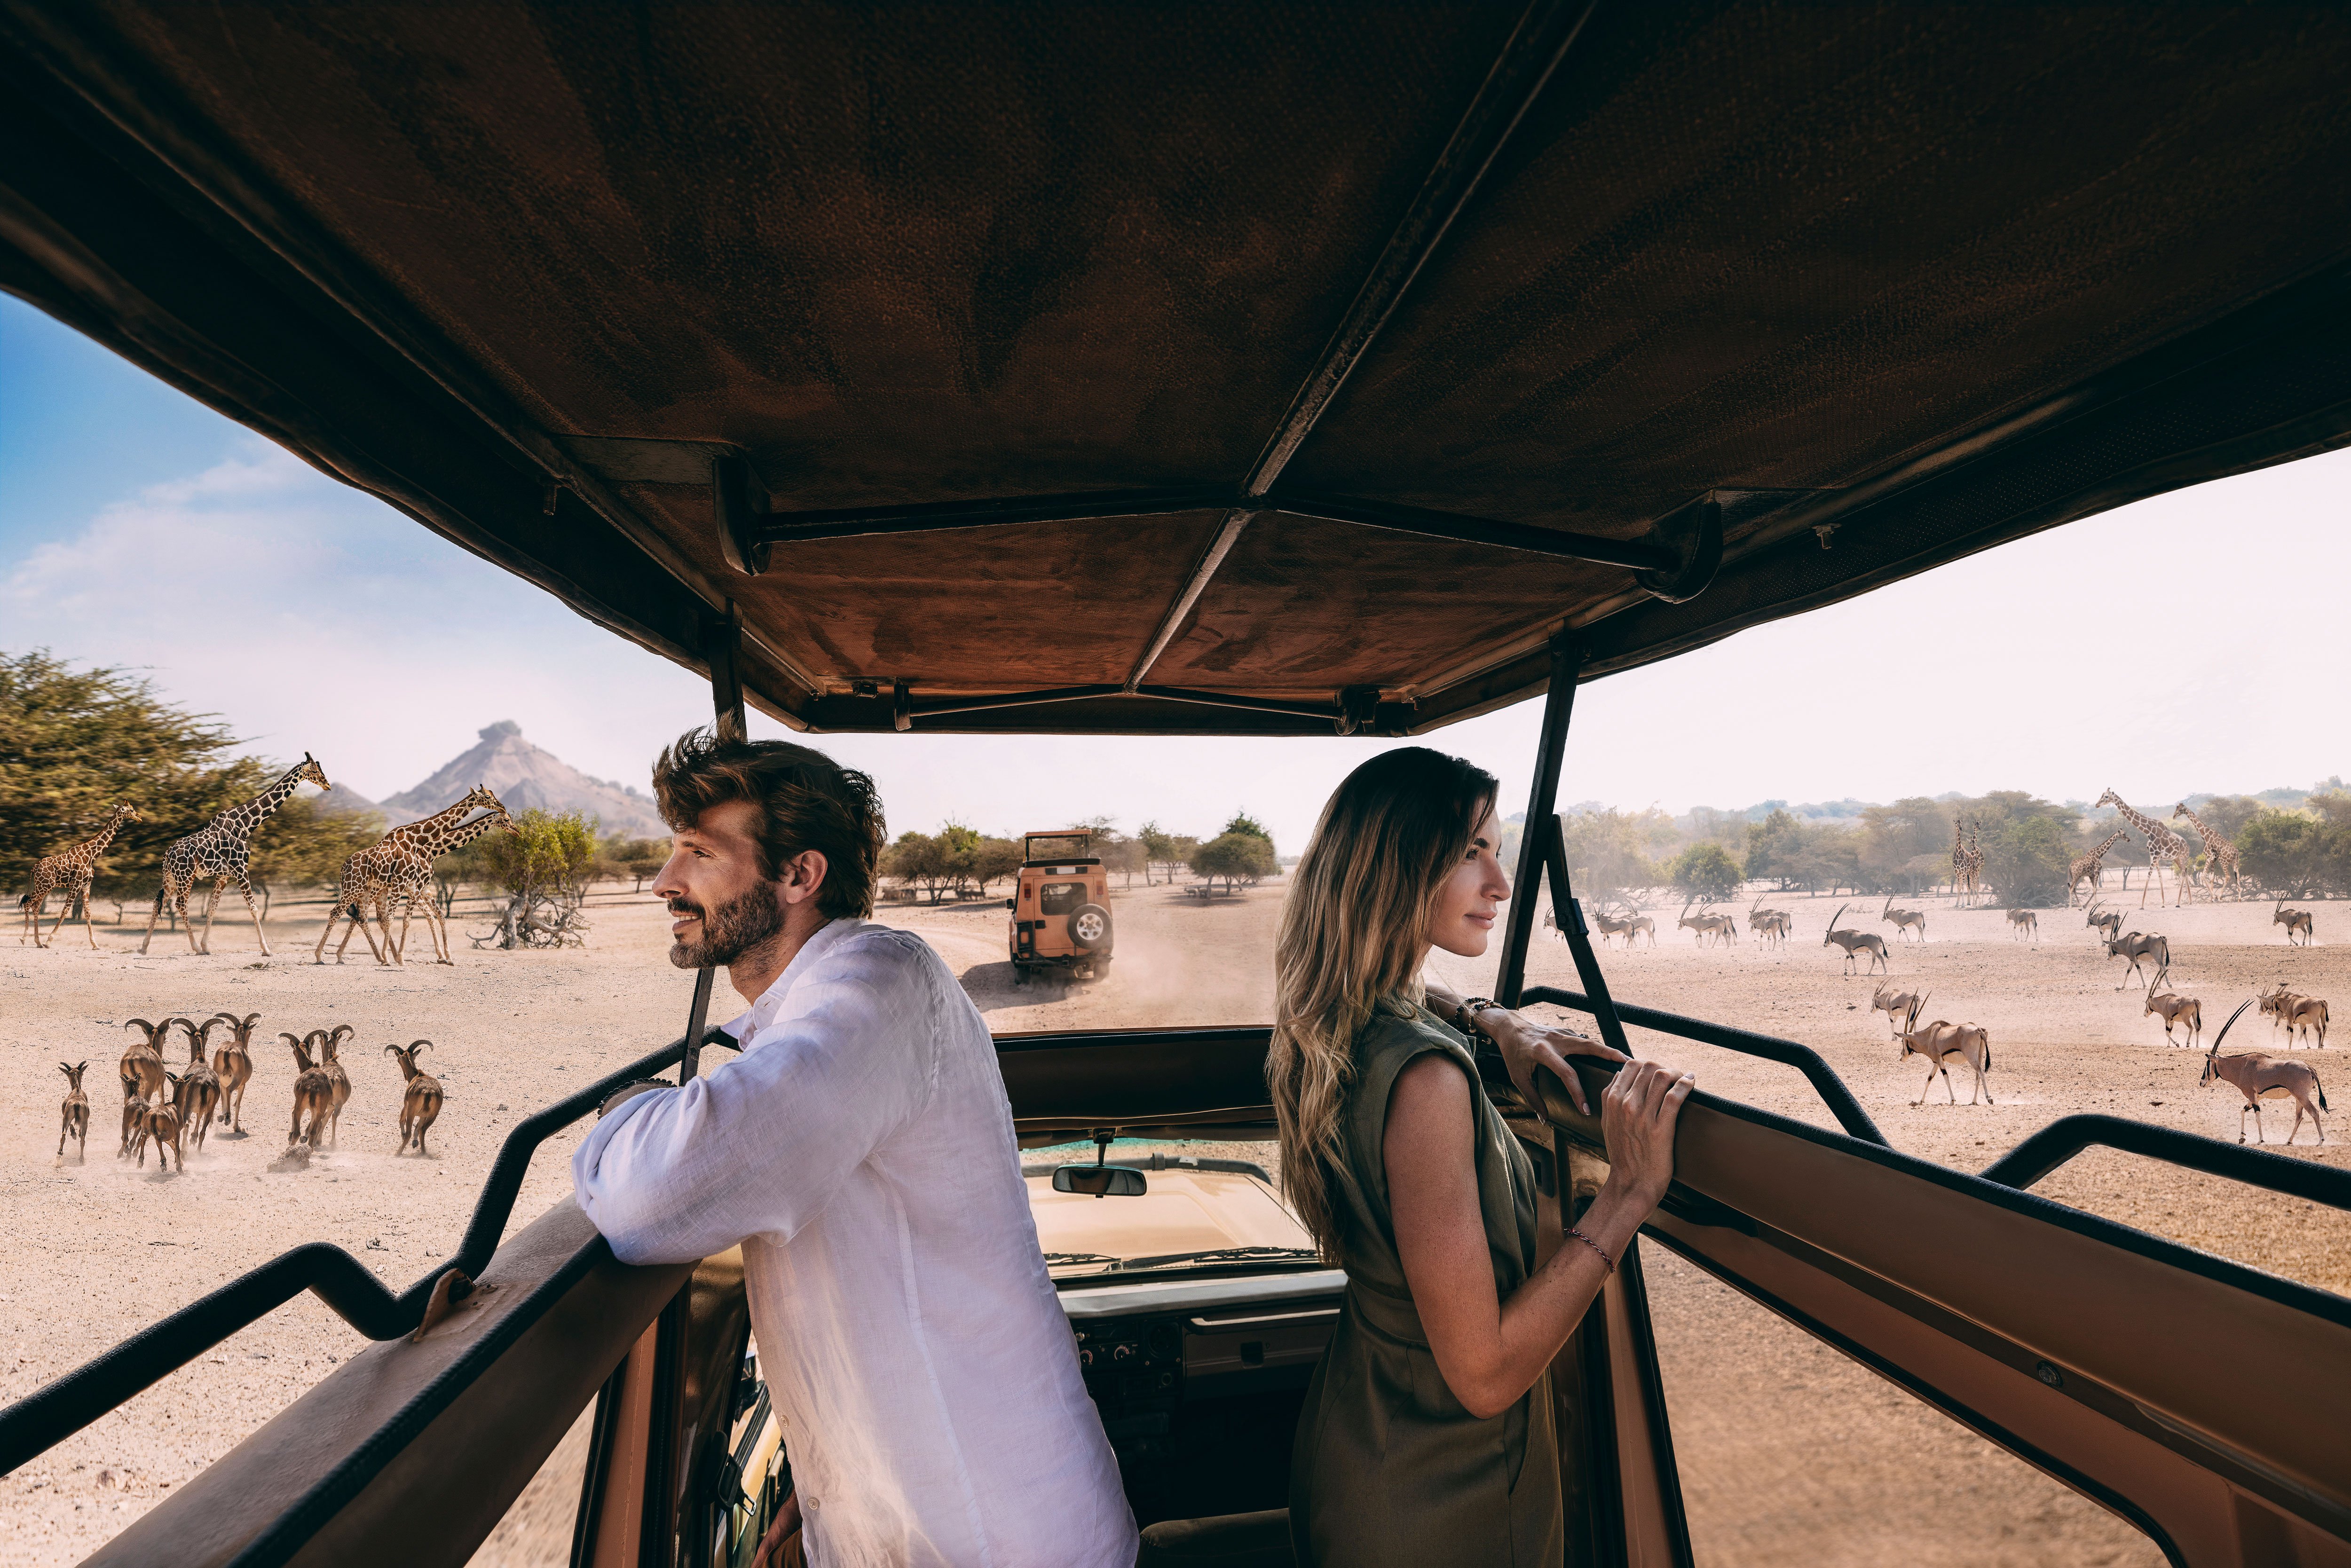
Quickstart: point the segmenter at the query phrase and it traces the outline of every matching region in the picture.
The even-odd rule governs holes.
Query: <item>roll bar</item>
[[[2109,1147],[2351,1211],[2351,1170],[2226,1143],[2186,1132],[2101,1113],[2069,1115],[2039,1130],[1982,1171],[1983,1178],[2021,1189],[2027,1188],[2091,1146]]]
[[[1892,1146],[1854,1094],[1819,1053],[1802,1044],[1748,1030],[1632,1004],[1615,1003],[1615,1009],[1625,1023],[1792,1066],[1802,1071],[1847,1134],[1881,1146]],[[1589,1013],[1594,1010],[1591,999],[1582,993],[1552,987],[1532,987],[1523,992],[1523,1001],[1547,1003]]]

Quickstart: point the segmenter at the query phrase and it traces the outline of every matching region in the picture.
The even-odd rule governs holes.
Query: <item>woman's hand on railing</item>
[[[1626,1058],[1604,1043],[1575,1031],[1546,1025],[1511,1009],[1489,1008],[1479,1012],[1476,1024],[1498,1045],[1513,1082],[1526,1105],[1540,1109],[1541,1103],[1535,1092],[1534,1074],[1537,1068],[1548,1068],[1560,1078],[1579,1112],[1592,1113],[1578,1076],[1564,1058],[1573,1054],[1611,1061],[1625,1061]]]
[[[1602,1095],[1601,1121],[1610,1167],[1606,1186],[1618,1189],[1642,1219],[1662,1200],[1673,1176],[1673,1141],[1679,1111],[1695,1085],[1692,1074],[1636,1060],[1619,1070]]]

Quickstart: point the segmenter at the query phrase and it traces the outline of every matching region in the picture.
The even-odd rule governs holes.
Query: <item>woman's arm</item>
[[[1572,1239],[1504,1301],[1497,1298],[1477,1187],[1473,1102],[1465,1072],[1450,1057],[1430,1052],[1406,1066],[1394,1085],[1382,1145],[1399,1260],[1441,1376],[1465,1408],[1481,1418],[1498,1415],[1532,1386],[1597,1295],[1609,1269],[1593,1248]],[[1619,1257],[1665,1192],[1671,1176],[1673,1128],[1694,1080],[1653,1063],[1634,1061],[1620,1070],[1602,1096],[1602,1119],[1612,1174],[1576,1228],[1613,1260]]]
[[[1549,1027],[1515,1010],[1493,1006],[1478,1011],[1474,1029],[1460,995],[1443,982],[1431,977],[1424,982],[1428,1009],[1467,1033],[1481,1032],[1495,1041],[1521,1098],[1530,1105],[1537,1104],[1532,1076],[1537,1067],[1549,1067],[1562,1081],[1579,1111],[1591,1113],[1579,1079],[1564,1060],[1565,1053],[1619,1062],[1627,1059],[1610,1047],[1574,1031]]]

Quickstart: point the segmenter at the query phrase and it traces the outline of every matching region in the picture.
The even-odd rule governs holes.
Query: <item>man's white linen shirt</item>
[[[804,1510],[810,1562],[823,1568],[996,1564],[996,1568],[1132,1568],[1138,1536],[1098,1414],[1086,1394],[1029,1208],[1006,1092],[987,1025],[937,955],[915,935],[845,918],[823,927],[727,1032],[746,1043],[742,1055],[684,1085],[626,1100],[596,1125],[572,1161],[577,1201],[626,1263],[684,1262],[742,1244],[752,1324]]]

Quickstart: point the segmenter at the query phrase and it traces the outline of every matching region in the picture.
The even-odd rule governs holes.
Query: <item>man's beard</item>
[[[679,937],[669,954],[674,966],[684,969],[735,964],[746,953],[775,937],[784,927],[783,915],[771,884],[761,883],[739,897],[712,910],[686,900],[671,900],[668,906],[673,916],[700,915],[702,940],[696,944]]]

